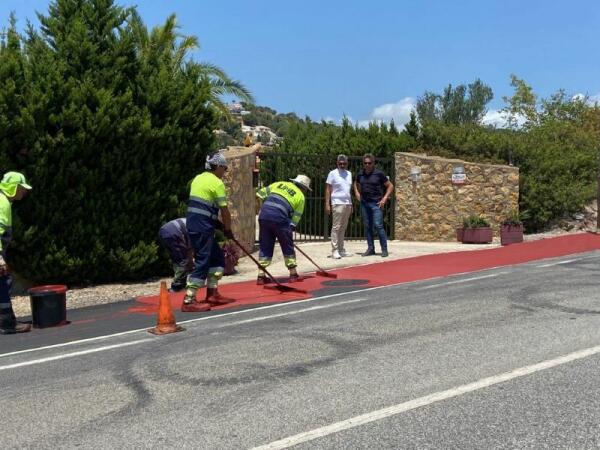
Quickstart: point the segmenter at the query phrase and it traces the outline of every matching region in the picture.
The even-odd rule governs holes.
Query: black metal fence
[[[329,171],[336,167],[336,155],[317,155],[270,153],[258,153],[259,160],[258,169],[258,186],[263,187],[277,181],[288,180],[299,174],[304,174],[310,177],[312,181],[312,192],[307,193],[304,213],[295,233],[294,239],[298,241],[320,241],[330,239],[330,218],[325,212],[325,182]],[[354,200],[353,209],[346,233],[346,239],[364,239],[365,235],[360,210],[360,205]],[[384,209],[384,225],[389,239],[394,239],[394,219],[395,201],[393,196]],[[395,166],[393,158],[376,158],[376,167],[384,172],[393,182]],[[348,157],[348,168],[351,172],[354,180],[358,171],[362,169],[362,157],[358,156]]]

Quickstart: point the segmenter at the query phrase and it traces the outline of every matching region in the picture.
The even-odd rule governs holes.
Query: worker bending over
[[[256,195],[263,201],[259,214],[259,262],[262,268],[268,267],[272,261],[275,243],[278,239],[284,258],[284,262],[290,273],[290,282],[300,281],[296,268],[297,264],[293,240],[293,233],[301,218],[305,205],[305,193],[311,190],[310,186],[311,180],[307,175],[298,175],[293,179],[286,181],[278,181],[257,191]],[[257,284],[261,285],[267,282],[264,270],[259,270]]]

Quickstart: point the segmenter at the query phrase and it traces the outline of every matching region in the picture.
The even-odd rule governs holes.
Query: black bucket
[[[35,328],[42,328],[63,325],[69,323],[66,319],[66,296],[67,286],[63,285],[46,285],[30,288],[28,291],[30,297],[32,317],[32,323]]]

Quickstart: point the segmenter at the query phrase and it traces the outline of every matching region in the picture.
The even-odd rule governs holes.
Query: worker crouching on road
[[[28,191],[32,189],[27,183],[23,174],[16,172],[7,172],[2,179],[0,183],[0,334],[8,334],[21,333],[30,331],[30,325],[17,322],[12,306],[11,299],[11,294],[12,278],[9,272],[5,261],[6,249],[12,236],[12,202],[17,201],[22,199]]]
[[[234,302],[236,300],[219,295],[217,290],[218,280],[223,276],[224,268],[224,254],[215,237],[215,226],[219,226],[218,214],[221,213],[223,232],[226,238],[230,239],[234,238],[231,228],[231,215],[227,205],[227,198],[225,186],[222,179],[228,168],[226,157],[219,152],[208,156],[204,167],[208,170],[197,176],[192,181],[186,219],[186,226],[194,252],[194,267],[187,279],[186,292],[182,306],[182,312],[197,312],[208,311],[210,307]],[[197,302],[196,297],[197,289],[207,285],[206,299],[202,302]]]
[[[268,267],[272,261],[274,249],[275,239],[279,241],[284,258],[285,265],[289,270],[291,283],[300,280],[296,267],[297,265],[293,241],[293,232],[300,220],[304,210],[305,202],[305,193],[310,190],[311,179],[304,175],[299,175],[289,181],[279,181],[257,191],[257,197],[263,201],[259,215],[259,262],[262,268]],[[261,285],[267,282],[266,275],[263,270],[259,270],[257,284]]]
[[[169,254],[173,268],[174,274],[170,289],[171,292],[178,292],[186,288],[187,278],[193,269],[194,265],[194,250],[186,226],[186,217],[172,220],[162,225],[159,231],[159,241]],[[215,229],[215,238],[221,250],[228,241],[225,237],[221,229]]]
[[[159,229],[159,241],[169,254],[174,272],[174,277],[171,283],[170,291],[177,292],[183,290],[186,286],[187,277],[191,272],[194,266],[194,252],[186,226],[186,218],[177,218],[166,223]]]

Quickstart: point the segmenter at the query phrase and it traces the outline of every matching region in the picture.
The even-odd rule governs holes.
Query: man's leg
[[[30,325],[18,323],[15,316],[12,306],[10,295],[12,283],[12,277],[9,275],[0,276],[0,334],[12,334],[30,331]]]
[[[218,280],[223,277],[225,263],[224,258],[224,254],[222,249],[216,240],[214,240],[211,250],[207,283],[207,289],[205,301],[213,305],[222,305],[234,302],[236,300],[221,295],[218,291]]]
[[[276,236],[275,231],[275,224],[269,221],[259,220],[259,263],[261,267],[266,268],[270,265],[273,257]],[[258,270],[257,284],[261,285],[269,282],[264,271],[262,270]]]
[[[288,223],[279,225],[276,230],[276,236],[279,242],[284,258],[284,262],[290,273],[290,281],[299,281],[299,276],[296,269],[297,263],[293,240],[293,233]]]
[[[340,257],[339,250],[341,250],[340,243],[340,236],[342,213],[342,209],[343,205],[332,205],[332,223],[331,234],[332,254],[333,258],[337,259]]]
[[[341,255],[342,256],[346,256],[345,245],[345,235],[347,228],[352,209],[352,205],[341,205],[340,222],[340,227],[338,237],[338,249]]]
[[[186,287],[187,282],[187,278],[190,272],[189,267],[189,263],[187,260],[182,263],[173,263],[174,276],[172,281],[170,290],[173,292],[178,292],[182,290]]]
[[[214,233],[189,233],[190,238],[194,251],[194,268],[188,277],[186,288],[186,293],[182,307],[182,311],[187,312],[198,312],[210,310],[208,303],[200,303],[196,301],[196,296],[197,290],[205,286],[208,274],[211,250],[214,240]]]
[[[373,225],[373,218],[372,211],[370,207],[370,203],[365,202],[361,200],[361,213],[363,220],[365,231],[367,243],[367,251],[362,255],[364,256],[374,255],[374,248]]]
[[[169,234],[170,229],[161,229],[159,235],[159,240],[162,246],[166,249],[169,254],[172,264],[174,275],[171,285],[171,290],[175,292],[180,291],[186,287],[186,279],[192,268],[192,262],[189,256],[189,250],[185,242],[177,236],[173,234]]]
[[[382,252],[382,257],[387,257],[388,255],[387,242],[387,238],[384,227],[383,220],[383,212],[381,208],[376,204],[374,204],[373,213],[373,220],[375,229],[378,234],[379,240],[381,246]]]

